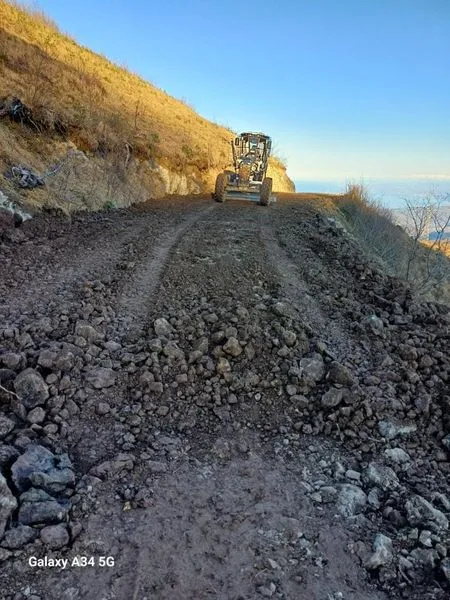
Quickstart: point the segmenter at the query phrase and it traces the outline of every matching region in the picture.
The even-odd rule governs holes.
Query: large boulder
[[[39,445],[30,444],[27,448],[26,452],[15,461],[11,467],[12,477],[14,484],[21,493],[33,486],[43,489],[50,493],[59,493],[69,486],[73,486],[75,482],[75,477],[70,461],[66,455],[56,456],[47,449]]]

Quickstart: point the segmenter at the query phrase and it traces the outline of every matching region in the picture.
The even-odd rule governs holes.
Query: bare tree
[[[450,262],[443,252],[450,225],[450,194],[440,195],[434,192],[428,194],[417,203],[410,200],[405,200],[407,222],[405,228],[411,239],[411,242],[407,257],[405,278],[409,281],[414,278],[416,287],[421,291],[425,292],[441,283],[450,277]],[[425,271],[418,277],[418,264],[423,262],[425,258]],[[448,205],[449,211],[444,210]],[[430,234],[434,235],[430,241]],[[428,245],[423,243],[429,241]]]

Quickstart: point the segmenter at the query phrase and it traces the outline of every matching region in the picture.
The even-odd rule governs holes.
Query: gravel
[[[442,304],[415,301],[404,283],[387,275],[344,230],[320,216],[320,206],[281,200],[268,214],[233,203],[218,207],[187,200],[108,216],[77,216],[70,229],[57,220],[32,223],[23,243],[3,242],[2,278],[0,381],[5,388],[0,423],[0,464],[3,474],[2,557],[15,566],[14,552],[23,548],[58,550],[71,546],[80,554],[88,540],[101,539],[123,557],[124,575],[114,583],[106,571],[82,579],[68,572],[60,581],[38,574],[45,591],[80,588],[79,598],[93,590],[126,595],[136,585],[174,595],[191,599],[217,588],[227,597],[336,597],[381,598],[444,599],[448,588],[449,451],[449,312]],[[169,591],[156,571],[140,568],[150,538],[164,565],[174,555],[173,586]],[[291,525],[278,523],[273,506],[278,503],[290,519],[302,519],[291,539],[282,538]],[[206,580],[198,577],[199,547]],[[240,554],[244,537],[250,543],[248,556]],[[129,579],[136,564],[142,581]],[[83,235],[83,253],[77,250]]]

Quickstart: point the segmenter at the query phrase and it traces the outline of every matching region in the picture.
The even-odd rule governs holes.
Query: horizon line
[[[401,175],[397,177],[391,176],[386,177],[380,176],[363,176],[359,177],[355,176],[331,177],[316,177],[312,175],[310,176],[298,176],[290,175],[288,171],[288,176],[294,181],[306,181],[329,182],[355,182],[353,181],[364,182],[365,180],[388,181],[428,181],[426,180],[435,181],[448,181],[450,184],[450,175],[444,175],[432,174],[428,175],[424,174],[410,175]]]

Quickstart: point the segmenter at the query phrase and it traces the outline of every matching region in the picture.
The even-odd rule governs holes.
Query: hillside
[[[39,12],[29,12],[14,4],[0,0],[0,97],[7,101],[16,96],[31,112],[31,117],[16,123],[5,117],[0,118],[0,171],[3,175],[12,165],[23,165],[44,176],[46,187],[24,194],[31,205],[55,206],[67,211],[83,208],[98,208],[105,205],[122,206],[171,193],[186,194],[212,190],[216,174],[229,165],[229,142],[234,134],[228,129],[204,119],[186,104],[170,96],[138,76],[83,47],[59,31],[55,25]],[[270,172],[276,191],[292,191],[294,186],[287,176],[285,167],[275,158],[271,162]],[[0,189],[16,196],[13,186],[4,177],[0,182]]]

